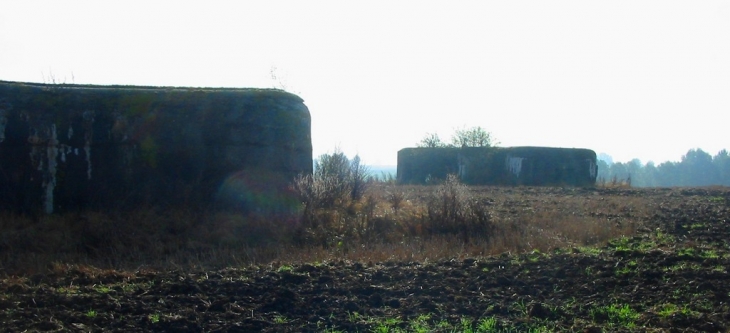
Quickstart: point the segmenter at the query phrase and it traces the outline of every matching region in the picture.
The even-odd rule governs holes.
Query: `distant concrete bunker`
[[[285,209],[293,203],[284,189],[298,173],[312,173],[311,119],[309,111],[299,96],[275,89],[193,88],[73,85],[51,85],[0,81],[0,210],[47,213],[83,209],[133,208],[137,205],[187,206],[200,207],[243,205],[247,209]]]
[[[597,160],[595,152],[590,149],[538,147],[467,147],[463,148],[406,148],[398,151],[398,160],[397,179],[400,184],[424,184],[429,179],[445,179],[448,174],[457,174],[464,183],[478,185],[590,186],[594,186],[597,175]]]

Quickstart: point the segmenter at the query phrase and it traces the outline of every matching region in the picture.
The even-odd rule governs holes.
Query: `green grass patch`
[[[656,314],[663,318],[669,318],[679,314],[689,317],[699,317],[700,313],[691,309],[671,303],[666,303],[660,306],[659,305]]]
[[[274,315],[273,322],[276,324],[285,324],[289,322],[289,319],[284,316],[280,315],[276,315],[275,317]]]
[[[595,308],[590,311],[591,316],[595,322],[602,323],[604,322],[612,326],[627,328],[635,328],[635,322],[639,317],[639,313],[634,310],[627,305],[622,305],[612,304],[608,306],[603,306]]]
[[[281,265],[277,270],[277,272],[281,273],[286,272],[291,272],[293,269],[293,267],[289,265]]]
[[[701,257],[707,259],[715,259],[720,258],[720,256],[715,250],[709,249],[711,250],[705,250],[701,252]]]
[[[98,285],[94,285],[93,288],[98,292],[104,294],[112,292],[114,290],[110,287],[102,284]]]
[[[596,256],[600,255],[604,251],[601,249],[596,247],[592,247],[582,246],[583,247],[578,247],[575,249],[579,252],[587,255]]]

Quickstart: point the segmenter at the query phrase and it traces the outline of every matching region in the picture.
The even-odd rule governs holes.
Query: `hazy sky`
[[[339,147],[351,157],[358,153],[366,164],[396,165],[397,150],[413,146],[428,133],[437,133],[447,141],[456,128],[480,126],[488,130],[505,146],[523,145],[589,148],[624,162],[636,157],[645,162],[678,161],[690,148],[700,148],[713,155],[730,145],[728,132],[730,108],[730,2],[720,1],[330,1],[20,1],[0,0],[0,80],[68,83],[224,87],[282,87],[303,97],[312,115],[312,134],[315,157]]]

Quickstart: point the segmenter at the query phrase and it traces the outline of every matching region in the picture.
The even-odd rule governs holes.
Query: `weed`
[[[277,324],[285,324],[289,322],[289,321],[285,316],[279,315],[275,315],[273,319],[274,323]]]
[[[687,317],[697,317],[701,315],[699,312],[692,310],[688,308],[671,303],[666,303],[657,308],[657,315],[663,318],[668,318],[680,314]]]
[[[402,331],[397,327],[401,322],[401,321],[395,318],[386,318],[381,321],[375,323],[373,331],[379,333],[384,333],[395,332]]]
[[[687,264],[685,263],[680,263],[664,268],[663,270],[666,272],[675,272],[687,269]]]
[[[528,253],[527,260],[530,262],[538,262],[543,256],[543,255],[539,250],[535,249],[529,255]]]
[[[410,323],[411,330],[414,332],[423,333],[429,332],[431,331],[430,326],[427,322],[431,319],[431,315],[427,314],[421,314]]]
[[[578,247],[576,250],[581,253],[593,256],[597,256],[604,252],[601,249],[600,248],[594,247]]]
[[[493,317],[483,318],[478,322],[477,328],[477,332],[492,332],[496,331],[497,321],[496,317],[491,316]]]
[[[80,290],[78,286],[72,285],[67,286],[69,287],[60,287],[56,288],[56,292],[69,295],[75,294],[79,294],[80,292]]]
[[[462,332],[467,333],[473,333],[473,330],[471,320],[470,320],[467,318],[462,317],[461,319],[460,317],[460,321]]]
[[[715,259],[720,257],[715,250],[711,250],[711,249],[709,250],[705,250],[701,252],[701,257],[707,259]]]
[[[148,315],[148,320],[149,318],[150,322],[154,324],[159,322],[160,320],[160,315],[158,314],[152,314]]]
[[[518,312],[524,316],[527,316],[529,311],[528,308],[527,304],[524,299],[522,299],[515,303],[514,304]]]
[[[378,323],[375,327],[373,331],[376,333],[388,333],[391,331],[391,327],[383,323]]]
[[[630,238],[623,236],[622,237],[609,241],[609,246],[613,247],[616,251],[630,251],[635,247]]]
[[[690,225],[687,228],[692,230],[701,229],[706,227],[706,225],[701,223],[694,223]]]
[[[139,287],[137,284],[133,283],[122,283],[120,286],[123,292],[126,293],[130,293],[136,291]]]
[[[627,262],[626,263],[626,264],[616,270],[615,273],[617,276],[624,275],[634,272],[638,264],[635,260],[631,260]]]
[[[95,318],[97,316],[97,312],[95,310],[91,310],[91,309],[89,310],[85,313],[86,317],[91,318]]]
[[[686,248],[683,248],[678,251],[678,255],[681,256],[695,257],[695,249],[690,247]]]
[[[678,308],[676,304],[668,303],[663,305],[657,313],[660,317],[665,317],[663,318],[669,317],[676,313]]]
[[[702,266],[700,264],[696,263],[693,263],[688,266],[688,269],[696,271],[702,270]]]
[[[95,285],[93,286],[96,291],[103,294],[109,293],[114,290],[109,287],[104,285]]]
[[[362,316],[357,312],[349,312],[349,311],[347,312],[348,320],[351,322],[358,322],[360,321]]]
[[[633,328],[635,326],[635,322],[639,317],[639,313],[632,309],[627,305],[622,306],[615,304],[610,304],[612,305],[599,307],[591,310],[590,313],[594,321],[599,322],[606,322],[612,325],[629,328]]]
[[[672,235],[668,234],[662,232],[661,229],[656,229],[656,239],[660,244],[667,245],[675,243],[675,239]]]

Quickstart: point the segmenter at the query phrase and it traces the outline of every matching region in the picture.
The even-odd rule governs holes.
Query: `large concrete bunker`
[[[0,209],[34,213],[85,209],[132,208],[136,205],[178,205],[206,207],[217,204],[240,204],[263,192],[275,193],[285,188],[298,173],[312,173],[311,119],[309,111],[299,96],[273,89],[140,87],[130,86],[55,85],[0,81]]]
[[[449,174],[457,174],[464,183],[476,185],[527,185],[546,186],[551,185],[564,186],[594,186],[597,174],[596,152],[588,149],[542,147],[509,147],[505,148],[489,147],[467,147],[463,148],[406,148],[398,151],[397,182],[404,184],[424,184],[430,179],[443,179]]]

